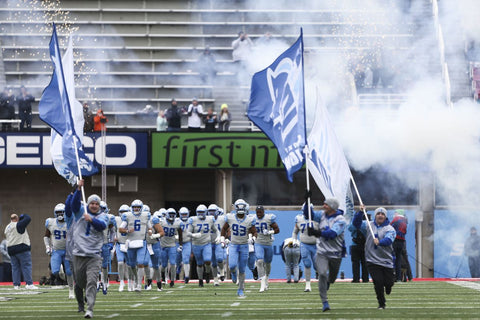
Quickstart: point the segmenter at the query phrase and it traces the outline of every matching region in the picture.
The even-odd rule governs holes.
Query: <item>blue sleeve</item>
[[[357,211],[359,212],[356,212],[353,218],[352,223],[353,226],[358,229],[361,228],[362,224],[362,218],[363,212],[361,211]]]
[[[71,199],[71,209],[77,219],[79,218],[79,215],[83,214],[83,211],[81,211],[82,204],[81,203],[81,190],[79,190],[77,189],[73,195]]]
[[[379,245],[382,246],[388,246],[392,244],[395,238],[396,234],[397,233],[393,230],[389,230],[391,231],[387,231],[384,238],[379,241]]]
[[[73,213],[72,210],[71,203],[73,196],[73,194],[69,194],[65,202],[65,216],[67,217],[71,217]]]
[[[346,226],[346,221],[342,219],[335,222],[332,227],[331,230],[335,232],[336,234],[335,236],[343,233]]]
[[[27,214],[22,214],[21,216],[20,214],[19,220],[16,226],[17,231],[21,234],[23,234],[24,233],[26,228],[30,222],[31,221],[31,217]]]
[[[99,231],[103,231],[107,226],[107,221],[108,221],[106,217],[93,217],[91,223],[95,229],[95,230]]]

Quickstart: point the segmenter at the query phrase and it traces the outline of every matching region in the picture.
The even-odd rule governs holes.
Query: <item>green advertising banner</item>
[[[152,168],[176,168],[249,169],[255,168],[260,169],[266,168],[271,169],[282,169],[283,165],[278,154],[277,150],[271,141],[262,133],[241,132],[237,133],[229,132],[205,133],[181,133],[160,132],[156,133],[152,133]]]

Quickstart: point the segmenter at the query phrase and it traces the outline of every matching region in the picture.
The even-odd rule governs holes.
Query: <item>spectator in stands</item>
[[[253,43],[246,33],[242,32],[241,30],[238,34],[238,38],[232,42],[233,51],[232,53],[233,61],[236,62],[247,60],[251,52],[252,46],[253,48]]]
[[[3,92],[0,96],[0,119],[11,120],[15,119],[15,97],[11,88],[6,87]],[[2,126],[2,131],[11,131],[12,127],[12,123],[3,123]]]
[[[213,109],[212,107],[209,107],[206,114],[204,119],[205,125],[205,131],[210,132],[216,132],[217,116],[218,115],[214,114]]]
[[[398,282],[402,281],[402,275],[401,268],[402,264],[403,252],[406,247],[405,237],[407,232],[407,220],[403,209],[397,209],[394,213],[394,217],[391,223],[390,223],[393,227],[395,229],[396,235],[395,239],[393,243],[393,247],[396,259],[395,260],[395,269],[396,281]]]
[[[255,44],[258,46],[265,46],[270,45],[272,41],[272,37],[271,33],[267,31],[262,37],[258,38]]]
[[[89,109],[88,103],[84,102],[83,105],[84,125],[84,132],[93,132],[94,128],[94,117],[92,113]]]
[[[106,130],[106,124],[108,121],[107,117],[104,114],[102,109],[98,109],[95,117],[94,118],[94,130],[95,132],[99,132],[103,130]]]
[[[165,116],[166,119],[168,124],[167,131],[170,132],[179,132],[181,129],[181,122],[182,110],[178,108],[176,99],[172,99],[170,108],[167,109]]]
[[[167,130],[167,126],[168,124],[166,119],[164,110],[160,110],[158,114],[156,122],[157,126],[157,131],[165,131]]]
[[[228,105],[226,104],[222,104],[221,106],[221,110],[219,118],[219,122],[218,131],[229,131],[230,125],[230,123],[232,119],[230,112],[229,114]]]
[[[21,120],[20,125],[20,131],[28,130],[31,129],[32,117],[32,108],[31,104],[36,99],[32,95],[27,92],[26,88],[22,85],[20,89],[20,94],[16,98],[18,105],[18,112],[20,120]]]
[[[216,74],[216,61],[215,57],[207,45],[204,50],[198,59],[198,69],[202,82],[208,84],[212,83],[215,78]]]
[[[477,233],[476,227],[471,227],[470,231],[470,235],[467,239],[465,243],[464,250],[465,254],[468,258],[468,262],[470,273],[472,278],[480,278],[480,237]]]
[[[188,130],[191,131],[200,131],[201,129],[202,120],[203,114],[203,107],[200,103],[199,105],[197,98],[193,98],[192,103],[189,105],[188,110]]]

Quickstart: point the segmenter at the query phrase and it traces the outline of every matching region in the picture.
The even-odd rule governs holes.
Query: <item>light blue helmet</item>
[[[207,211],[207,207],[205,205],[201,204],[196,209],[196,213],[198,217],[202,220],[204,220],[206,217]]]
[[[224,212],[223,208],[220,208],[219,206],[218,211],[218,215],[223,215],[224,213]]]
[[[145,212],[149,212],[150,214],[150,207],[148,205],[144,204],[143,207],[142,211]]]
[[[54,211],[54,215],[57,220],[62,221],[64,220],[65,206],[63,203],[59,203],[55,206]]]
[[[167,211],[167,220],[172,221],[176,218],[176,212],[174,208],[169,208]]]
[[[141,200],[135,199],[137,200],[132,201],[131,205],[131,209],[133,213],[137,213],[137,214],[142,212],[143,210],[143,202]]]
[[[181,207],[179,210],[179,214],[182,221],[187,221],[187,220],[189,216],[189,210],[185,207]]]

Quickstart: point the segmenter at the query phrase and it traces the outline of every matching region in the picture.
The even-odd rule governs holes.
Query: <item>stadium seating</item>
[[[235,72],[232,68],[231,43],[236,37],[239,30],[246,31],[254,41],[269,31],[273,38],[291,43],[298,35],[301,26],[304,30],[306,51],[326,52],[330,50],[365,51],[379,41],[398,50],[407,49],[413,37],[412,27],[394,25],[385,18],[384,11],[341,10],[324,7],[309,9],[309,1],[301,1],[279,8],[274,3],[251,8],[241,1],[202,1],[146,0],[142,2],[107,0],[63,1],[59,6],[34,7],[21,1],[19,6],[12,5],[12,1],[0,0],[0,18],[5,82],[17,89],[23,84],[39,99],[43,89],[49,82],[51,71],[48,49],[51,28],[48,23],[53,20],[57,23],[61,46],[65,46],[65,36],[73,32],[76,57],[79,62],[76,67],[77,81],[77,97],[80,101],[95,102],[94,107],[101,107],[112,120],[108,125],[121,127],[146,126],[154,127],[155,120],[149,119],[147,125],[138,122],[137,112],[149,104],[156,110],[167,108],[172,97],[176,98],[181,106],[187,105],[194,95],[205,107],[219,108],[222,103],[227,103],[233,115],[232,130],[249,130],[253,128],[245,115],[249,92],[248,84],[238,85]],[[199,73],[197,62],[199,56],[206,46],[210,47],[217,59],[217,80],[211,84],[204,83]],[[45,126],[35,118],[33,126]],[[382,25],[382,33],[377,33],[378,25]],[[39,114],[35,104],[34,115]]]

